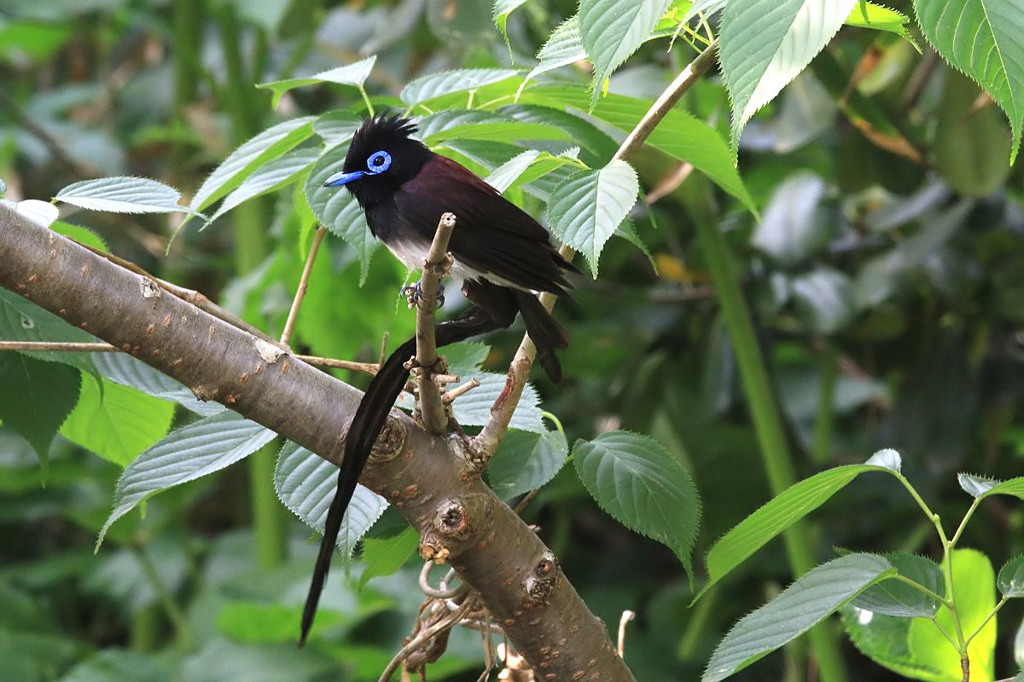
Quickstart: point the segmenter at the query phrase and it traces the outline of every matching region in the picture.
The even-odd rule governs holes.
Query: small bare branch
[[[617,652],[620,658],[624,658],[624,648],[626,627],[629,622],[635,619],[636,613],[630,610],[624,610],[620,618],[618,630],[617,648]]]
[[[416,343],[416,365],[424,370],[416,376],[419,398],[419,409],[422,421],[427,431],[438,434],[446,431],[447,423],[439,387],[432,377],[439,360],[437,352],[435,335],[436,313],[440,280],[450,269],[452,261],[451,256],[447,254],[448,243],[456,223],[456,215],[446,212],[441,216],[431,246],[423,263],[423,270],[418,289],[414,298],[417,308]]]
[[[481,385],[479,380],[474,377],[464,384],[453,389],[445,393],[442,397],[442,402],[447,405],[452,403],[457,398],[475,388]]]
[[[288,345],[294,329],[298,312],[308,287],[308,282],[315,259],[322,241],[327,231],[325,227],[321,225],[316,231],[300,279],[280,340],[282,344]]]

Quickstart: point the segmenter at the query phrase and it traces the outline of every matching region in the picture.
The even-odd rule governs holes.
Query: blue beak
[[[369,174],[365,171],[359,170],[352,172],[339,172],[328,177],[323,186],[326,187],[335,187],[345,185],[353,181],[361,178]]]

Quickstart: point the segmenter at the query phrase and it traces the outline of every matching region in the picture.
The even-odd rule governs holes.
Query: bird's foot
[[[404,286],[400,292],[407,300],[409,308],[414,308],[419,307],[420,303],[424,297],[424,294],[420,283],[418,280],[415,284]],[[439,283],[436,298],[437,304],[437,308],[441,308],[444,304],[445,300],[443,283]]]

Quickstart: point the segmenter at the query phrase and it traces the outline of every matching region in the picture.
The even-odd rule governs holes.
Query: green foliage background
[[[985,83],[1001,112],[971,80],[926,49],[943,35],[915,36],[925,54],[896,34],[847,27],[776,99],[754,116],[757,100],[714,75],[695,84],[632,163],[649,204],[634,208],[617,239],[577,242],[598,279],[580,278],[572,302],[557,307],[573,343],[561,356],[567,380],[557,388],[534,376],[544,409],[558,416],[570,444],[615,428],[649,434],[690,472],[704,501],[693,580],[704,580],[703,555],[715,540],[778,492],[773,465],[800,479],[837,464],[861,463],[881,446],[901,451],[904,473],[943,518],[959,518],[968,504],[954,476],[963,470],[1005,480],[1019,474],[1024,453],[1024,216],[1021,165],[1010,166],[1021,126],[1014,84]],[[165,249],[182,218],[66,210],[57,229],[106,247],[163,278],[200,291],[272,334],[280,334],[316,219],[291,168],[303,170],[318,156],[310,140],[350,134],[367,102],[423,115],[424,138],[485,176],[526,148],[541,150],[555,175],[513,188],[508,195],[540,217],[557,180],[575,167],[557,156],[571,143],[593,169],[606,165],[622,137],[695,52],[667,29],[627,60],[599,40],[607,27],[582,24],[581,45],[555,42],[578,9],[573,2],[353,2],[237,0],[4,0],[0,5],[0,170],[9,198],[48,198],[81,179],[119,175],[149,176],[181,190],[194,208],[212,216],[226,191],[204,195],[204,182],[233,150],[272,126],[337,109],[337,116],[273,129],[296,144],[257,195],[202,228],[194,218]],[[323,602],[321,640],[300,654],[293,646],[314,550],[308,529],[283,510],[272,485],[277,446],[269,445],[240,466],[161,493],[113,525],[97,554],[92,550],[123,466],[190,415],[100,379],[91,360],[72,370],[45,357],[0,353],[0,407],[13,416],[22,402],[40,406],[26,426],[5,415],[0,436],[0,680],[320,679],[345,672],[355,679],[375,679],[411,625],[419,600],[414,568],[356,587],[364,564],[354,561],[348,587],[337,572]],[[595,505],[574,467],[564,467],[526,510],[593,611],[611,625],[626,608],[641,616],[628,630],[625,658],[639,679],[696,679],[729,626],[793,579],[793,549],[773,542],[690,609],[690,580],[673,550],[624,529]],[[413,324],[395,295],[406,274],[357,230],[326,240],[292,345],[311,354],[373,361],[383,332],[405,339]],[[810,561],[823,563],[837,548],[936,555],[928,524],[902,489],[866,476],[816,512],[798,533]],[[1024,515],[1014,499],[990,498],[960,541],[987,554],[996,567],[1024,550]],[[445,94],[433,76],[445,69],[509,69],[526,68],[533,86],[489,129],[524,73]],[[726,279],[746,312],[768,375],[744,393],[742,340],[730,339]],[[477,679],[481,657],[475,637],[461,632],[430,678]],[[388,511],[366,542],[366,555],[379,566],[410,548],[399,518]],[[1013,601],[1000,614],[995,669],[1013,671],[1021,607]],[[795,650],[760,662],[747,679],[804,679]],[[784,426],[768,456],[750,413],[775,399]],[[841,658],[850,680],[895,679],[847,645]],[[485,367],[501,373],[520,340],[511,333],[494,335]],[[18,327],[18,298],[2,291],[0,331]],[[594,88],[581,48],[601,54],[593,68],[611,80]],[[353,63],[331,83],[302,78]],[[338,157],[317,160],[312,176],[338,166]],[[53,432],[59,437],[26,440],[17,432]],[[472,108],[489,113],[476,121],[457,111]],[[731,169],[731,139],[742,179]],[[515,431],[509,446],[530,448]],[[583,121],[593,103],[597,126]],[[671,13],[689,3],[660,3]]]

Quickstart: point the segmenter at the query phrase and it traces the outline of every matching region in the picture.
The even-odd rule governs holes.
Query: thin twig
[[[292,303],[280,340],[282,344],[288,345],[296,322],[298,312],[308,287],[308,282],[315,259],[322,241],[328,229],[321,225],[316,231],[302,272],[295,296]]]
[[[478,455],[486,458],[495,451],[508,427],[526,384],[536,353],[536,349],[529,335],[525,335],[510,365],[506,387],[492,406],[489,418],[480,432],[471,441],[471,446]],[[717,39],[709,44],[671,83],[623,141],[611,160],[627,159],[639,149],[660,122],[668,113],[686,91],[692,87],[714,62],[718,43]],[[544,292],[539,297],[542,304],[549,312],[553,308],[556,298],[554,294]],[[562,245],[558,252],[567,260],[571,260],[576,253],[569,245]]]
[[[293,357],[315,366],[327,367],[355,371],[371,375],[375,375],[379,370],[379,365],[375,363],[358,362],[317,356],[303,355],[294,355]]]
[[[442,397],[442,402],[445,404],[450,404],[460,396],[481,385],[480,381],[474,377],[464,384],[448,391]]]
[[[438,362],[435,334],[436,314],[440,280],[451,267],[451,257],[447,252],[448,244],[456,222],[456,215],[447,211],[441,216],[430,248],[423,262],[423,269],[415,301],[417,308],[416,339],[416,365],[420,370],[416,376],[419,398],[419,409],[422,422],[427,431],[437,434],[445,432],[447,424],[440,389],[432,376]]]
[[[0,351],[48,352],[116,352],[121,350],[108,343],[100,342],[60,342],[38,341],[0,341]]]

